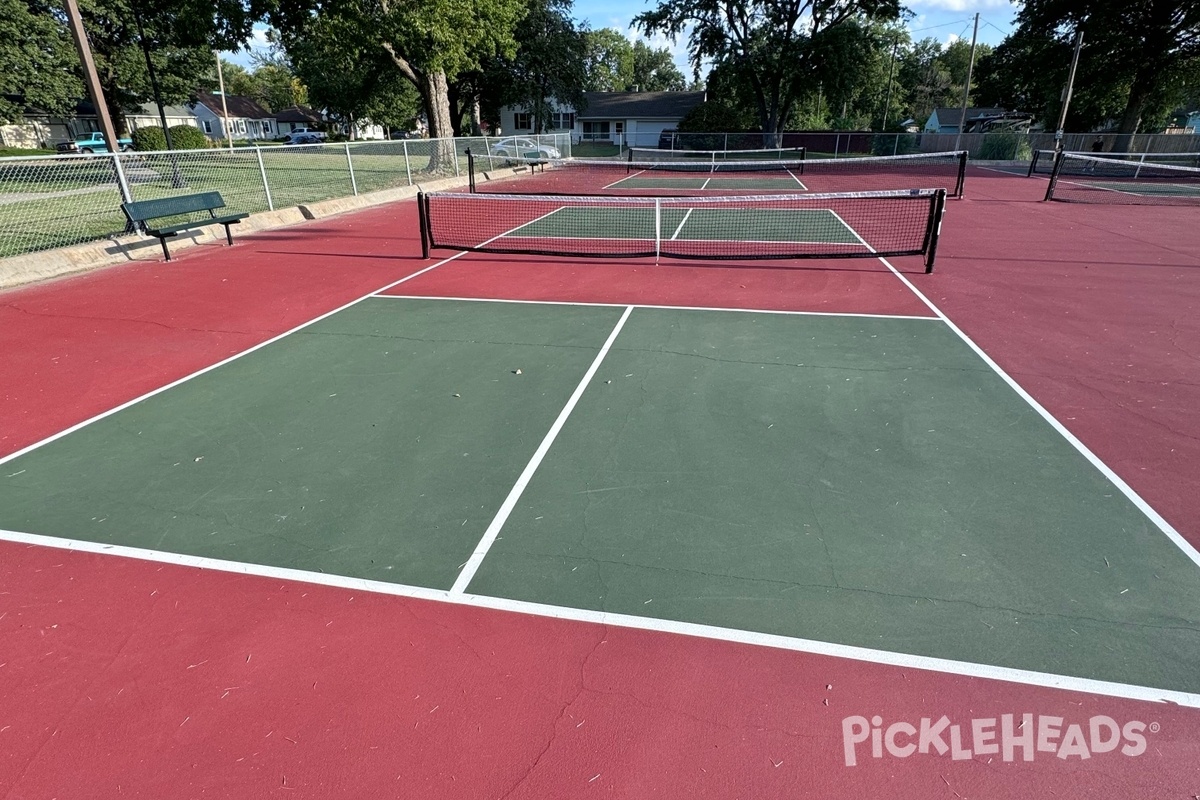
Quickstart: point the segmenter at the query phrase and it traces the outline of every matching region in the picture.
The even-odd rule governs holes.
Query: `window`
[[[531,114],[524,112],[518,112],[514,114],[514,128],[517,130],[532,130],[531,118]]]
[[[236,121],[236,132],[240,134],[246,134],[246,124],[245,120],[240,119]]]
[[[211,120],[202,120],[203,129],[206,134],[212,134],[213,132],[212,124]]]
[[[262,127],[264,134],[271,134],[271,125],[269,120],[262,120]]]
[[[591,122],[585,121],[583,124],[583,139],[590,141],[599,141],[610,140],[611,136],[610,131],[610,121]]]
[[[575,113],[557,112],[552,115],[552,128],[556,130],[573,129],[575,121]]]

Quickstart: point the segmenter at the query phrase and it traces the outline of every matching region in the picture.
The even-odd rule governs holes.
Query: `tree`
[[[696,71],[704,61],[724,62],[741,72],[749,88],[764,132],[776,144],[798,98],[812,85],[823,60],[821,40],[849,22],[877,19],[896,19],[900,12],[898,0],[660,0],[656,9],[635,16],[635,24],[646,33],[659,32],[675,37],[689,31],[689,58]]]
[[[284,36],[303,38],[304,31],[318,25],[332,25],[365,53],[369,51],[383,52],[395,69],[419,91],[432,137],[453,136],[449,90],[450,82],[461,73],[480,68],[482,59],[499,54],[513,56],[516,45],[514,31],[525,10],[524,0],[416,0],[402,3],[395,0],[303,0],[278,4],[270,18]],[[430,170],[439,170],[456,156],[449,142],[435,149]]]
[[[25,104],[42,108],[53,113],[67,114],[74,105],[74,101],[82,92],[82,84],[71,70],[75,57],[70,37],[51,15],[46,4],[24,0],[0,0],[0,123],[19,119],[23,110],[21,102],[14,102],[5,96],[16,96]]]
[[[636,87],[640,91],[681,91],[686,88],[687,82],[685,77],[675,64],[671,53],[667,48],[654,49],[639,39],[632,44],[629,76],[625,81],[625,90],[630,90]]]
[[[595,30],[588,30],[583,33],[584,45],[584,67],[585,81],[584,88],[589,91],[624,91],[626,76],[632,73],[632,46],[629,41],[620,31],[610,28]]]
[[[577,29],[570,15],[571,0],[531,0],[526,17],[516,31],[517,49],[513,56],[495,58],[489,70],[489,83],[502,104],[522,107],[532,115],[535,131],[539,132],[548,127],[553,110],[549,101],[555,100],[578,109],[582,108],[586,46],[583,33]]]
[[[1125,84],[1124,103],[1119,115],[1119,132],[1124,136],[1117,149],[1127,149],[1131,138],[1148,116],[1161,116],[1177,100],[1182,89],[1179,76],[1193,68],[1194,61],[1200,57],[1200,0],[1145,0],[1138,2],[1123,0],[1026,0],[1017,18],[1019,32],[1027,37],[1050,31],[1058,40],[1068,40],[1076,27],[1083,30],[1086,55],[1089,61],[1102,62],[1107,85]]]

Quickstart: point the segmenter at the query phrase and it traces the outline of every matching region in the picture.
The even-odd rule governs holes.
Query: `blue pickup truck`
[[[56,145],[57,152],[65,154],[74,153],[86,154],[101,153],[108,153],[108,147],[102,132],[92,132],[78,135],[73,141],[61,142]],[[132,140],[127,138],[120,138],[118,142],[119,151],[125,152],[132,148]]]

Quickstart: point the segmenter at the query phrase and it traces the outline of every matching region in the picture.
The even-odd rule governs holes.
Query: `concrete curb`
[[[24,254],[0,259],[0,290],[121,263],[162,260],[159,239],[132,234],[118,236],[73,246]],[[254,213],[233,228],[235,243],[239,235],[290,226],[414,197],[418,191],[434,191],[463,186],[466,181],[466,177],[451,177],[410,186],[384,190],[268,211]],[[214,224],[186,232],[168,242],[172,254],[197,245],[225,240],[224,227]]]

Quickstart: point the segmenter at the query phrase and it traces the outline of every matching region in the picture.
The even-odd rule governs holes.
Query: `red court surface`
[[[593,793],[609,797],[1192,798],[1200,791],[1200,712],[1193,708],[762,646],[424,599],[0,541],[0,797],[290,797],[567,798]],[[921,276],[918,259],[895,261],[911,282],[1190,541],[1200,542],[1200,445],[1196,375],[1200,232],[1179,208],[1130,209],[1038,203],[1045,182],[972,168],[965,200],[949,203],[936,273]],[[128,265],[0,294],[0,457],[257,344],[438,262],[418,257],[415,206],[410,202],[238,240],[238,246],[182,250],[177,262]],[[790,268],[594,263],[466,255],[393,288],[389,293],[929,316],[932,310],[878,261],[813,262]],[[989,752],[1008,713],[1047,733],[1047,748]],[[922,754],[903,746],[923,721],[939,730]]]

